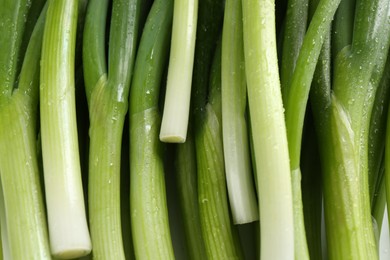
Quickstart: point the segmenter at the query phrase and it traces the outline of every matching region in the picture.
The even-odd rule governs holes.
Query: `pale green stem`
[[[163,115],[160,134],[160,140],[166,142],[183,143],[186,139],[189,115],[191,87],[193,70],[196,32],[197,26],[198,0],[174,0],[174,8],[172,34],[167,83]]]
[[[243,45],[242,18],[242,9],[240,0],[228,0],[226,2],[222,41],[222,120],[223,140],[226,175],[229,197],[234,223],[241,224],[252,222],[258,220],[259,215],[255,190],[250,162],[249,140],[245,116],[247,99],[246,92],[245,66]]]
[[[243,2],[244,31],[244,44],[246,75],[248,87],[248,94],[253,137],[253,141],[257,172],[259,199],[261,244],[261,259],[294,259],[294,234],[292,189],[288,148],[279,78],[276,49],[274,0],[248,0]]]
[[[50,254],[45,213],[39,177],[39,170],[38,166],[36,121],[37,117],[39,67],[45,12],[41,16],[36,25],[29,42],[27,50],[24,56],[22,67],[18,79],[19,83],[13,82],[18,87],[12,90],[12,95],[4,96],[0,103],[0,119],[2,126],[0,130],[0,166],[2,189],[4,197],[2,217],[2,232],[7,233],[4,243],[8,240],[8,245],[5,245],[5,252],[11,259],[50,259]]]
[[[78,2],[74,0],[67,1],[63,0],[49,2],[47,18],[45,25],[42,51],[41,70],[40,99],[42,146],[43,160],[50,240],[52,253],[55,257],[66,258],[78,257],[88,254],[91,250],[91,243],[87,224],[81,178],[77,132],[75,104],[75,85],[74,68],[77,15]]]

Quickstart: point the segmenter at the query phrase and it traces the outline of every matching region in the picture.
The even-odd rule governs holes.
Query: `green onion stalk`
[[[369,139],[369,157],[368,161],[370,194],[372,215],[377,223],[379,232],[381,229],[384,213],[384,209],[386,204],[386,195],[385,158],[385,148],[386,142],[382,141],[386,139],[386,127],[388,112],[385,108],[389,106],[390,76],[390,59],[388,55],[382,78],[379,85],[376,95],[370,122]]]
[[[289,64],[295,64],[295,68],[292,73],[285,73],[283,90],[286,112],[286,126],[287,130],[290,161],[294,207],[294,220],[295,254],[298,259],[309,259],[303,215],[303,208],[301,194],[301,176],[300,163],[303,127],[307,103],[311,84],[322,46],[326,37],[330,30],[330,24],[341,0],[321,0],[312,17],[307,30],[303,39],[297,39],[298,43],[302,41],[298,56],[293,56],[289,53],[296,51],[296,46],[288,46],[290,40],[287,33],[284,42],[284,50],[283,55],[288,55],[286,59]],[[298,25],[304,26],[304,21],[297,20]],[[302,29],[298,30],[302,35]],[[307,7],[307,3],[303,4]]]
[[[339,52],[346,46],[351,44],[353,36],[353,30],[355,15],[356,4],[356,0],[344,0],[340,2],[339,7],[336,12],[332,26],[332,33],[331,37],[332,47],[332,56],[333,62]]]
[[[243,2],[243,25],[245,65],[251,126],[253,140],[254,158],[256,165],[260,218],[260,259],[294,259],[294,236],[292,188],[287,139],[279,77],[276,48],[275,18],[274,1],[270,0],[263,0],[259,1],[249,0]]]
[[[295,68],[306,33],[308,20],[308,0],[289,0],[287,6],[282,43],[282,53],[280,70],[281,76],[280,74],[282,96],[285,106],[287,104],[289,96],[291,83],[294,75]],[[292,183],[294,219],[295,254],[297,259],[309,259],[309,255],[305,230],[302,197],[301,173],[298,171],[292,171]]]
[[[381,195],[376,192],[381,185],[380,183],[383,179],[383,170],[382,172],[385,146],[384,140],[386,135],[387,109],[390,99],[390,67],[389,48],[390,40],[384,40],[380,49],[382,49],[378,58],[378,62],[374,69],[369,83],[376,88],[377,88],[370,118],[368,157],[368,166],[369,182],[370,200],[373,208],[376,198]],[[382,65],[386,62],[385,66]],[[389,33],[387,37],[390,37]]]
[[[328,83],[320,85],[313,93],[312,107],[315,112],[315,117],[318,131],[323,171],[323,181],[325,216],[328,251],[330,259],[378,259],[378,254],[371,215],[368,176],[368,141],[370,125],[370,118],[377,86],[374,82],[375,74],[382,70],[386,60],[380,58],[386,48],[382,48],[384,42],[388,42],[389,32],[389,1],[363,1],[356,1],[356,8],[351,43],[341,49],[334,60],[332,81],[333,85],[333,92],[330,91],[329,75],[321,79]],[[331,58],[327,57],[324,61],[329,64]]]
[[[0,167],[2,190],[4,200],[1,221],[1,225],[4,255],[14,259],[51,259],[45,212],[39,172],[37,150],[37,141],[39,74],[43,31],[45,22],[46,8],[41,12],[40,8],[30,8],[30,1],[8,1],[2,8],[0,12],[1,21],[0,30],[1,35],[0,44],[2,51],[0,55],[0,119],[2,127],[0,129]]]
[[[178,144],[176,147],[176,152],[175,167],[177,190],[178,190],[180,206],[183,218],[183,222],[186,241],[190,259],[199,260],[207,259],[205,245],[201,228],[200,215],[198,199],[198,193],[197,170],[196,158],[195,143],[192,129],[190,121],[186,142],[182,144]]]
[[[283,101],[286,102],[288,95],[289,88],[303,41],[306,33],[308,20],[309,0],[289,0],[287,4],[287,8],[285,16],[284,27],[284,32],[282,36],[282,53],[281,60],[280,77]]]
[[[369,191],[371,206],[371,213],[373,218],[374,224],[376,224],[378,232],[378,240],[380,236],[386,203],[385,164],[385,148],[386,142],[383,142],[386,138],[387,109],[385,109],[389,106],[390,94],[390,68],[389,47],[390,41],[385,40],[380,48],[384,50],[384,51],[380,53],[379,61],[375,68],[371,78],[370,83],[373,86],[377,86],[377,90],[375,94],[375,99],[373,103],[369,126],[368,147],[368,173]],[[385,66],[380,66],[382,65],[385,60],[386,62]]]
[[[130,134],[130,193],[131,223],[135,255],[136,259],[174,259],[174,255],[169,226],[164,175],[163,154],[163,146],[159,139],[159,134],[161,119],[159,108],[159,95],[163,72],[168,60],[168,55],[166,51],[169,47],[169,42],[172,25],[173,9],[173,1],[155,0],[152,6],[143,31],[135,63],[134,76],[131,84],[129,108]]]
[[[164,108],[160,134],[160,140],[164,142],[182,143],[185,142],[187,133],[189,116],[192,79],[194,62],[195,44],[195,38],[197,29],[198,9],[198,0],[176,0],[174,3],[174,10],[172,31],[171,46],[169,62],[167,84],[164,104]]]
[[[88,190],[89,210],[89,216],[92,242],[94,247],[93,253],[94,259],[125,259],[121,220],[120,197],[121,148],[124,123],[128,108],[128,100],[138,37],[138,30],[140,15],[141,1],[137,0],[127,1],[117,0],[113,1],[109,33],[108,64],[106,64],[106,45],[105,32],[109,1],[97,1],[91,0],[88,5],[83,44],[83,57],[86,88],[90,119],[89,178]]]
[[[215,51],[214,59],[210,71],[210,78],[208,94],[208,101],[203,108],[202,118],[197,121],[195,132],[195,139],[197,162],[198,186],[198,191],[201,226],[207,254],[209,259],[243,259],[243,253],[238,235],[238,231],[231,220],[226,188],[226,180],[224,162],[222,132],[221,79],[221,43]]]
[[[378,86],[374,83],[377,71],[383,70],[385,60],[380,58],[385,49],[388,49],[389,33],[389,1],[356,1],[356,7],[352,43],[340,51],[336,59],[334,69],[334,80],[330,124],[332,130],[337,127],[332,124],[342,124],[336,131],[332,132],[332,139],[346,140],[339,144],[343,145],[342,154],[342,167],[339,166],[341,162],[336,160],[337,169],[341,169],[338,186],[334,183],[337,179],[332,174],[333,180],[325,179],[325,189],[327,193],[331,193],[330,198],[325,196],[325,210],[332,212],[332,216],[326,215],[329,228],[327,228],[329,251],[335,257],[343,259],[347,256],[351,256],[355,259],[374,259],[378,257],[372,224],[370,204],[368,166],[368,142],[370,123],[370,117],[376,91]],[[337,227],[333,224],[334,218],[344,214],[341,210],[347,211],[348,215],[344,215],[344,228]],[[342,203],[331,200],[337,194],[343,194],[347,199]],[[388,47],[381,48],[384,41]],[[339,190],[343,187],[344,193]],[[353,236],[349,235],[354,232]]]
[[[243,43],[242,12],[242,6],[241,1],[226,1],[222,40],[222,65],[221,69],[222,85],[222,117],[223,145],[226,177],[230,204],[234,223],[241,224],[252,222],[258,220],[259,215],[250,159],[249,139],[248,134],[246,118],[245,119],[247,99]]]
[[[226,191],[226,185],[222,141],[222,128],[221,118],[222,114],[221,95],[221,46],[216,50],[223,20],[223,1],[200,1],[196,41],[193,82],[191,102],[192,106],[191,110],[197,167],[198,199],[200,214],[200,223],[207,257],[211,259],[241,259],[243,255],[236,228],[232,225]]]
[[[76,31],[78,8],[78,1],[49,1],[43,37],[40,79],[40,105],[42,149],[46,199],[51,250],[53,255],[58,258],[73,258],[88,254],[91,250],[91,242],[87,223],[81,177],[77,132],[75,104],[75,77],[74,72]]]

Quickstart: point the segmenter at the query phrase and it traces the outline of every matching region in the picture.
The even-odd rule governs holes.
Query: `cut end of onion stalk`
[[[186,141],[186,137],[188,124],[188,117],[187,120],[178,120],[179,116],[175,116],[174,114],[173,118],[168,115],[169,116],[163,117],[161,129],[159,137],[162,142],[171,143],[183,143]],[[166,118],[169,117],[171,118]]]
[[[189,115],[190,99],[192,77],[193,61],[193,53],[191,59],[187,60],[185,59],[180,62],[177,59],[170,57],[170,62],[168,70],[167,88],[165,97],[163,114],[160,133],[160,140],[163,142],[180,143],[184,143],[186,139]],[[183,68],[181,62],[185,64]]]
[[[188,86],[189,89],[184,101],[183,99],[177,100],[174,93],[171,93],[170,94],[168,89],[167,92],[164,109],[162,120],[160,133],[159,137],[162,142],[171,143],[185,143],[186,139],[188,125],[189,109],[189,94],[191,90],[190,86]],[[173,90],[173,92],[178,92],[174,90]]]
[[[182,78],[174,74],[180,73],[170,65],[168,75],[167,89],[160,133],[159,137],[162,142],[175,143],[184,143],[186,139],[188,125],[190,101],[191,85],[192,64],[186,72],[187,76]]]
[[[90,248],[84,247],[86,248],[72,248],[72,250],[63,249],[63,251],[59,251],[52,255],[54,256],[58,259],[73,259],[79,257],[85,256],[89,254],[91,252],[91,248]]]
[[[174,7],[171,46],[168,71],[167,85],[163,115],[160,134],[160,139],[162,142],[177,143],[184,143],[186,139],[188,124],[191,88],[195,47],[195,40],[197,24],[198,0],[191,0],[189,1],[174,1]]]
[[[167,134],[168,135],[160,135],[160,139],[162,142],[171,143],[184,143],[186,140],[186,136],[171,135]]]
[[[60,241],[60,236],[56,235],[52,238],[51,236],[51,248],[52,254],[55,258],[60,259],[72,259],[88,255],[92,251],[91,241],[89,237],[84,234],[88,234],[88,230],[79,231],[74,229],[75,228],[70,228],[67,230],[64,229],[65,227],[62,228],[56,232],[60,231],[63,236]],[[76,233],[78,235],[73,235]]]
[[[53,228],[49,229],[50,235],[51,250],[52,254],[55,258],[62,259],[71,259],[87,255],[91,252],[92,248],[86,221],[85,220],[85,216],[80,216],[80,213],[69,216],[69,212],[67,219],[68,223],[62,224],[57,222],[64,222],[64,216],[54,216],[59,220],[55,223],[51,222],[52,227]],[[60,210],[59,214],[64,213],[64,211]]]
[[[189,75],[183,78],[171,74],[177,74],[174,69],[169,68],[168,74],[167,91],[165,99],[164,111],[163,114],[160,133],[159,137],[162,142],[173,143],[184,143],[186,139],[188,124],[190,100],[191,86],[191,79],[192,67],[191,65],[187,73]]]
[[[49,210],[48,215],[49,232],[51,249],[52,255],[60,259],[68,259],[85,256],[91,252],[92,248],[84,207],[84,201],[82,193],[81,179],[77,179],[74,186],[68,184],[65,178],[51,178],[47,175],[45,180],[46,194],[51,194],[51,196],[47,198],[47,205]],[[62,172],[58,174],[63,175],[66,175]],[[68,185],[61,185],[61,183],[65,183]]]

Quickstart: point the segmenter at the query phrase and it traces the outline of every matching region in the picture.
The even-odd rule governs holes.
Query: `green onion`
[[[195,55],[193,84],[191,101],[193,105],[191,111],[196,152],[198,187],[198,199],[200,214],[201,228],[208,258],[213,259],[224,259],[241,257],[242,253],[237,232],[230,220],[229,210],[226,192],[226,182],[224,168],[222,141],[221,118],[222,109],[221,104],[221,49],[215,52],[223,21],[223,1],[200,1]],[[213,53],[215,58],[213,63]]]
[[[377,90],[375,94],[375,99],[373,103],[372,111],[370,119],[370,125],[368,141],[369,142],[368,151],[368,172],[369,178],[370,200],[372,204],[374,204],[375,196],[375,189],[377,188],[378,180],[382,179],[383,171],[379,170],[382,168],[382,162],[384,155],[385,144],[384,140],[386,135],[386,128],[387,112],[386,108],[388,107],[390,96],[390,59],[388,55],[390,42],[388,39],[381,42],[382,44],[380,54],[370,80],[370,84]],[[389,33],[387,37],[390,37]]]
[[[174,3],[174,12],[170,55],[169,62],[167,85],[164,109],[160,135],[160,141],[167,142],[183,143],[186,139],[189,114],[191,87],[193,70],[195,46],[195,39],[197,26],[198,4],[198,0],[176,0]]]
[[[243,19],[244,45],[246,76],[248,87],[249,106],[253,138],[253,142],[256,165],[259,199],[261,243],[260,255],[261,259],[294,259],[294,237],[292,189],[288,148],[279,78],[276,48],[274,0],[248,0],[243,2]]]
[[[303,41],[296,63],[294,72],[291,77],[290,81],[290,85],[285,86],[285,91],[286,125],[287,129],[291,171],[293,184],[292,189],[294,201],[294,214],[295,250],[296,257],[300,259],[307,259],[309,258],[304,227],[303,212],[303,208],[301,196],[301,181],[300,162],[302,135],[305,112],[311,84],[320,52],[322,46],[327,34],[330,30],[330,24],[341,0],[323,0],[318,3],[318,7],[314,13]],[[286,79],[287,84],[290,79]]]
[[[249,138],[247,132],[245,115],[247,98],[246,93],[245,65],[243,47],[242,10],[241,1],[228,0],[226,2],[222,41],[222,117],[223,143],[227,184],[234,223],[239,224],[248,223],[258,220],[259,215],[250,162]]]
[[[15,259],[50,259],[50,253],[43,199],[39,175],[37,149],[37,120],[39,69],[43,32],[46,10],[43,11],[29,39],[26,53],[22,53],[21,40],[25,33],[31,33],[25,31],[25,19],[29,12],[29,3],[25,1],[12,1],[1,10],[1,41],[2,51],[0,55],[0,119],[2,127],[0,127],[0,167],[4,210],[1,219],[2,236],[5,256]]]
[[[136,259],[174,259],[174,256],[169,226],[165,186],[162,143],[159,141],[158,132],[160,128],[161,119],[158,107],[158,101],[163,70],[168,57],[166,50],[169,45],[169,39],[172,23],[173,1],[156,0],[153,4],[145,25],[137,55],[134,72],[134,77],[131,85],[129,114],[130,128],[130,201],[132,232]]]
[[[0,259],[176,259],[312,259],[380,259],[380,236],[386,203],[390,204],[390,129],[390,84],[390,0],[93,0],[3,0],[0,15]]]
[[[86,90],[90,115],[90,123],[89,184],[88,188],[89,196],[89,215],[94,259],[125,259],[125,255],[122,235],[120,201],[120,168],[122,136],[125,118],[128,108],[128,99],[138,36],[138,27],[140,16],[140,0],[129,1],[114,0],[113,4],[110,28],[108,71],[105,56],[105,42],[106,20],[108,5],[108,1],[89,1],[83,45],[84,68],[86,83]]]
[[[291,165],[292,171],[299,169],[302,129],[307,102],[310,89],[310,84],[312,80],[323,43],[330,28],[330,23],[337,8],[341,0],[331,1],[333,0],[321,0],[319,3],[311,21],[303,42],[294,73],[292,77],[288,92],[288,96],[286,99],[286,124],[288,132],[289,148],[291,159]]]
[[[78,1],[49,1],[46,21],[44,30],[41,65],[40,100],[40,105],[43,163],[44,167],[45,186],[51,249],[53,255],[62,258],[71,258],[88,254],[91,250],[91,243],[86,218],[81,178],[77,132],[74,89],[74,73],[75,45]]]
[[[386,127],[388,112],[386,109],[389,105],[390,83],[390,59],[388,55],[382,78],[379,85],[376,95],[370,122],[369,139],[368,165],[369,175],[369,182],[371,202],[371,207],[372,215],[376,221],[380,232],[382,226],[382,222],[386,203],[386,192],[385,161],[385,148],[386,142],[382,142],[386,139]]]
[[[221,44],[215,52],[214,59],[210,72],[209,95],[208,94],[209,101],[205,106],[203,110],[202,119],[197,122],[195,133],[195,140],[197,161],[198,185],[198,190],[200,214],[201,226],[207,254],[209,259],[241,259],[243,254],[239,240],[237,230],[233,225],[230,219],[229,209],[226,191],[226,181],[224,171],[224,164],[221,122],[221,94],[220,90],[221,86]]]
[[[316,119],[321,125],[317,124],[317,129],[323,129],[319,131],[323,173],[324,202],[328,250],[330,259],[377,259],[378,257],[372,222],[368,188],[368,169],[367,165],[368,153],[368,135],[371,110],[374,100],[375,87],[370,82],[379,65],[377,61],[382,51],[381,45],[385,42],[388,36],[388,1],[356,1],[356,8],[351,45],[340,50],[335,60],[333,79],[333,92],[323,91],[319,88],[317,93],[323,93],[331,103],[323,102],[324,97],[318,94],[314,104]]]
[[[332,56],[334,60],[339,52],[346,46],[351,44],[353,36],[354,17],[355,13],[356,5],[356,0],[342,0],[335,14],[332,31]]]
[[[303,41],[307,29],[308,17],[308,0],[289,0],[287,10],[285,16],[284,32],[282,41],[283,43],[282,55],[280,72],[280,76],[282,92],[282,97],[285,103],[288,96],[289,89],[297,61]]]
[[[176,150],[176,160],[175,167],[177,187],[179,195],[180,206],[183,218],[184,230],[190,259],[198,260],[207,259],[206,251],[201,228],[198,198],[197,170],[195,144],[191,127],[191,123],[190,123],[187,135],[187,139],[185,143],[177,145]]]

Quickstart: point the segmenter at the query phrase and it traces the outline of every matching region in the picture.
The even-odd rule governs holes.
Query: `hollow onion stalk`
[[[170,56],[169,61],[167,84],[164,105],[163,117],[161,125],[160,140],[164,142],[170,142],[181,143],[185,142],[187,133],[190,104],[190,99],[195,49],[195,39],[197,26],[198,6],[198,0],[174,0],[174,9]]]
[[[21,40],[25,33],[31,33],[25,31],[26,21],[29,11],[29,1],[11,1],[0,10],[1,23],[0,30],[1,35],[0,44],[2,51],[0,55],[0,121],[2,126],[0,130],[0,167],[4,209],[1,226],[4,244],[4,253],[13,259],[51,259],[42,191],[39,176],[37,149],[37,119],[39,72],[39,67],[45,15],[44,10],[35,26],[30,38],[25,39],[29,42],[26,52],[22,53]]]
[[[60,1],[49,1],[43,39],[41,65],[40,100],[40,106],[43,162],[50,240],[52,254],[59,258],[69,258],[82,256],[88,254],[91,250],[91,243],[86,218],[81,178],[77,132],[75,104],[74,75],[75,44],[78,1],[72,1],[58,0]]]
[[[243,28],[246,76],[248,88],[249,105],[257,176],[260,217],[260,233],[261,240],[260,259],[294,259],[293,205],[288,147],[279,79],[276,48],[274,0],[247,0],[242,2],[244,19]]]
[[[246,84],[243,45],[242,22],[242,8],[241,1],[231,0],[226,0],[223,29],[222,44],[222,117],[223,145],[226,177],[230,204],[234,223],[241,224],[252,222],[258,220],[258,209],[256,195],[254,188],[252,172],[250,160],[249,140],[245,117],[247,96],[246,98]]]
[[[134,75],[131,85],[129,112],[130,130],[130,198],[132,232],[133,236],[135,255],[137,259],[174,259],[173,247],[170,234],[165,187],[162,144],[159,140],[158,132],[160,128],[161,118],[158,106],[161,81],[163,69],[166,64],[168,56],[166,50],[169,45],[169,38],[172,26],[173,1],[156,0],[153,4],[147,19],[140,42],[134,69]]]
[[[89,185],[89,214],[92,242],[94,246],[93,255],[95,259],[125,259],[125,255],[122,235],[120,201],[120,174],[121,148],[123,129],[125,118],[128,108],[128,99],[137,43],[141,0],[125,1],[117,0],[113,1],[109,35],[108,71],[107,68],[105,54],[105,38],[107,10],[109,1],[99,1],[89,1],[83,46],[84,68],[87,98],[89,106],[90,120]]]

